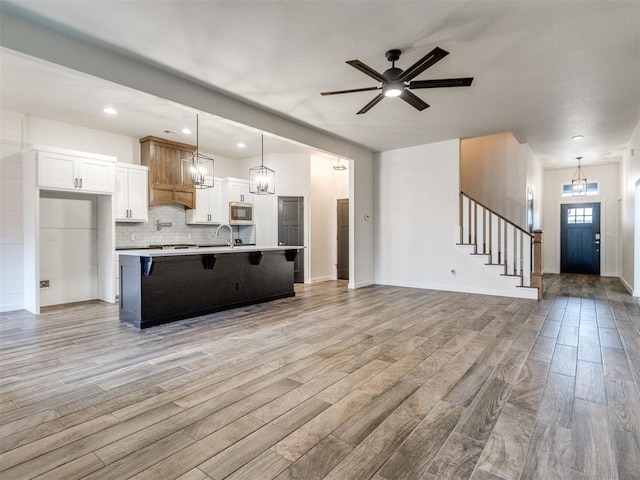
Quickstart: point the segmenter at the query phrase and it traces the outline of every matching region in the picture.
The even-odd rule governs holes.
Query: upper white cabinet
[[[38,151],[38,166],[37,170],[39,187],[58,190],[79,191],[90,193],[114,193],[114,173],[115,157],[79,153],[73,154],[45,151]]]
[[[148,167],[139,165],[120,163],[116,163],[115,168],[114,211],[115,220],[119,222],[148,222]]]
[[[251,202],[251,196],[249,190],[249,181],[247,180],[240,179],[229,177],[225,179],[226,187],[226,192],[227,202]]]
[[[214,188],[200,189],[196,188],[196,205],[195,209],[186,209],[186,224],[218,224],[222,223],[223,217],[222,180],[214,177]]]

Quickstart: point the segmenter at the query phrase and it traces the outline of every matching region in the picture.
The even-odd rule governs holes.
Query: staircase
[[[542,296],[541,256],[542,232],[537,230],[531,234],[479,202],[462,192],[460,192],[460,238],[457,246],[470,255],[473,259],[513,288],[522,289],[518,296],[540,300]]]

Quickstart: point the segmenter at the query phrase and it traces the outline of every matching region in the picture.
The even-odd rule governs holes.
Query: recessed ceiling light
[[[572,138],[572,140],[576,141],[581,140],[584,138],[584,135],[574,135]]]
[[[114,107],[108,106],[103,109],[104,113],[111,115],[116,115],[117,113],[117,112]]]
[[[183,134],[188,135],[189,135],[193,132],[187,127],[186,127],[181,130]]]
[[[241,142],[239,142],[238,144],[237,142],[237,147],[240,148],[244,148],[246,147],[245,143]]]

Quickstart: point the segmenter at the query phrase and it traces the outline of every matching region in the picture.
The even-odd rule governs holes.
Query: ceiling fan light
[[[401,95],[404,89],[403,85],[397,82],[392,82],[387,85],[383,88],[383,92],[386,97],[397,97]]]

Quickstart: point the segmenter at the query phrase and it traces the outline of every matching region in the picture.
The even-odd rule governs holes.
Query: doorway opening
[[[600,203],[580,203],[576,204],[561,204],[561,273],[574,273],[596,275],[600,275],[600,253],[601,247],[600,224]]]

